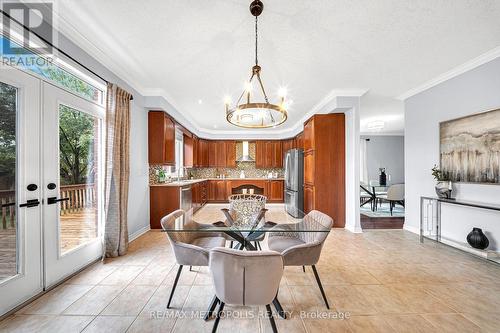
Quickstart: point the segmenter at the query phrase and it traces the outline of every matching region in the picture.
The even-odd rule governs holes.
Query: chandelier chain
[[[258,16],[255,16],[255,64],[258,65]]]

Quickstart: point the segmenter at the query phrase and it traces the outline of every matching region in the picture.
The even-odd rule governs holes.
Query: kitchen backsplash
[[[244,171],[246,178],[267,178],[269,172],[277,173],[278,178],[282,178],[284,175],[284,169],[280,168],[255,168],[255,162],[236,162],[236,168],[188,168],[187,170],[188,178],[192,177],[196,179],[205,178],[217,178],[218,175],[223,175],[227,178],[239,178],[241,171]],[[149,170],[149,180],[150,184],[154,184],[158,183],[157,171],[161,169],[162,165],[150,165]]]

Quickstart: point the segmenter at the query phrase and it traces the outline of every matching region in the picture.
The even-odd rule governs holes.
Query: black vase
[[[380,186],[386,186],[387,182],[387,176],[386,178],[385,168],[383,171],[382,169],[379,175],[379,182]]]
[[[473,228],[473,230],[469,233],[467,237],[467,241],[473,248],[480,249],[482,250],[487,248],[489,245],[489,241],[480,228]]]

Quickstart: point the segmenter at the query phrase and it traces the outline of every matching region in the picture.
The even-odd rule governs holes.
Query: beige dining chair
[[[197,232],[192,230],[202,229],[204,226],[192,220],[184,221],[184,228],[192,231],[175,231],[176,220],[181,217],[185,216],[185,211],[179,209],[167,215],[161,219],[161,224],[166,233],[175,256],[176,261],[179,266],[169,298],[166,308],[169,308],[183,267],[184,265],[195,266],[208,266],[209,260],[209,250],[215,247],[225,246],[225,238],[221,237],[219,233],[209,232]]]
[[[219,321],[222,316],[225,304],[244,306],[258,306],[265,305],[267,315],[270,321],[273,332],[277,332],[277,330],[270,304],[271,304],[277,295],[279,286],[283,273],[283,259],[280,253],[273,251],[244,251],[221,247],[210,250],[209,268],[213,279],[216,297],[216,300],[219,304],[212,332],[216,332]]]
[[[394,184],[389,187],[386,195],[381,195],[376,198],[380,199],[380,200],[389,202],[391,217],[393,214],[393,209],[397,203],[404,207],[405,205],[405,184]]]
[[[327,215],[317,210],[314,210],[305,215],[301,222],[288,225],[289,232],[287,232],[287,225],[279,224],[275,227],[285,232],[269,232],[268,241],[268,246],[270,250],[276,251],[282,254],[285,266],[302,266],[305,272],[305,266],[311,266],[324,301],[327,308],[330,308],[316,268],[316,265],[320,258],[322,247],[333,225],[333,219]]]

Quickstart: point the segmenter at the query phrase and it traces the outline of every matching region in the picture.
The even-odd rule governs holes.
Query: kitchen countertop
[[[174,186],[172,187],[190,185],[201,182],[209,180],[239,180],[237,181],[244,180],[284,180],[284,178],[206,178],[202,179],[193,179],[177,181],[172,182],[168,183],[164,183],[150,184],[150,186]]]

